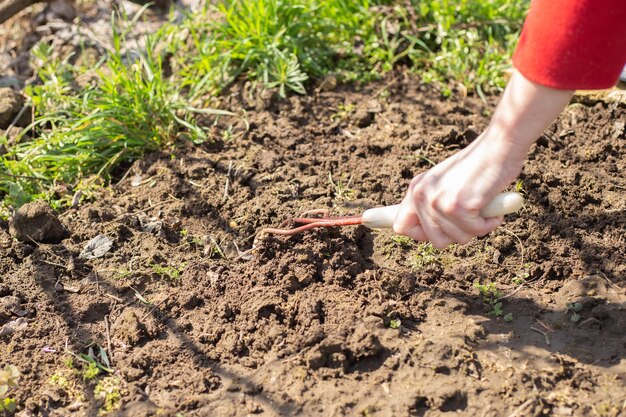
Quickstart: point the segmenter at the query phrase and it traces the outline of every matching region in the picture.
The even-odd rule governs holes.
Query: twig
[[[178,199],[169,199],[162,202],[152,205],[151,206],[144,209],[138,210],[134,212],[130,213],[125,213],[106,223],[102,226],[106,227],[123,219],[139,213],[145,213],[145,212],[172,202],[176,201]]]
[[[93,272],[95,276],[96,282],[96,291],[99,295],[100,293],[99,280],[99,276],[96,270],[93,271]]]
[[[503,296],[497,299],[499,301],[510,297],[514,295],[525,286],[526,283],[525,282],[521,284],[515,289],[515,290],[510,293]]]
[[[123,299],[120,298],[109,293],[105,293],[104,295],[118,302],[118,303],[122,303],[124,302]]]
[[[542,321],[538,319],[536,319],[537,323],[541,325],[542,327],[546,329],[546,331],[552,332],[553,330],[553,329]]]
[[[112,345],[111,341],[110,332],[110,325],[108,317],[110,316],[106,315],[104,317],[105,326],[105,330],[107,339],[107,345],[109,353],[109,365],[112,365],[113,361],[112,359],[113,357]]]
[[[601,325],[601,323],[598,319],[591,317],[590,317],[581,322],[578,326],[579,328],[583,326],[585,324],[590,322],[594,322]]]
[[[536,401],[536,398],[532,398],[527,400],[523,403],[511,413],[508,417],[516,417],[521,414],[521,412],[525,410],[528,406]]]
[[[22,175],[8,174],[10,173],[1,172],[0,175],[12,178],[17,178],[35,180],[39,181],[43,181],[46,180],[41,178],[30,176]]]
[[[509,234],[514,237],[518,241],[520,248],[520,255],[521,259],[520,263],[522,269],[524,265],[524,247],[522,242],[520,238],[514,233],[505,228],[502,228],[503,231]],[[517,288],[510,293],[499,298],[498,300],[500,300],[508,298],[514,295],[526,285],[526,282],[522,282]]]
[[[67,270],[68,268],[67,266],[63,265],[48,261],[44,260],[39,260],[42,262],[49,265],[59,267]]]
[[[41,2],[47,2],[51,0],[6,0],[4,1],[0,1],[0,24],[4,22],[18,13],[24,9],[36,3]]]
[[[543,335],[546,343],[549,347],[551,344],[548,334],[542,330],[532,326],[530,326],[530,329]]]
[[[17,123],[20,119],[30,104],[31,103],[27,103],[22,106],[22,107],[10,124],[7,128],[5,134],[8,137],[11,130]]]
[[[154,306],[150,311],[140,318],[139,322],[142,322],[149,316],[162,304],[167,300],[169,299],[169,296],[166,297],[155,305]]]
[[[605,279],[609,285],[610,287],[614,287],[613,290],[614,292],[616,288],[620,290],[622,289],[621,287],[611,281],[603,272],[598,270],[597,273],[599,275]]]
[[[230,178],[233,165],[232,161],[229,162],[228,170],[226,175],[226,179],[224,192],[222,200],[222,202],[223,202],[227,201],[230,182]]]

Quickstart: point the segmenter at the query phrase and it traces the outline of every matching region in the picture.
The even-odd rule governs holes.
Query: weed
[[[481,284],[475,281],[474,287],[478,289],[480,294],[482,298],[483,303],[491,308],[488,314],[497,317],[502,316],[503,312],[502,308],[503,304],[500,300],[502,296],[501,291],[497,287],[496,282],[492,282],[485,284]],[[512,314],[510,317],[512,318]]]
[[[332,174],[329,173],[328,178],[333,190],[334,198],[339,201],[348,201],[352,200],[356,197],[357,191],[351,188],[352,180],[352,175],[346,180],[345,176],[343,173],[336,183],[332,178]]]
[[[481,284],[475,281],[474,287],[478,289],[480,294],[482,297],[485,304],[491,305],[497,302],[498,299],[502,297],[501,291],[497,288],[497,284],[495,282],[491,282],[486,284]]]
[[[121,383],[120,379],[114,376],[108,376],[99,381],[94,390],[94,397],[102,401],[104,403],[100,408],[101,413],[108,413],[116,410],[120,408],[122,395],[121,392]]]
[[[101,372],[95,362],[91,362],[87,364],[87,366],[83,368],[82,372],[81,372],[83,380],[90,381],[90,380],[94,380],[100,373]]]
[[[523,180],[519,180],[515,183],[514,190],[514,191],[518,193],[523,195],[527,195],[527,192],[525,188],[524,187]]]
[[[70,385],[70,381],[69,381],[67,376],[66,376],[61,373],[57,372],[51,376],[49,380],[50,383],[64,389],[68,388]]]
[[[408,38],[414,40],[415,48],[408,54],[414,66],[427,82],[436,80],[444,85],[443,93],[447,95],[451,93],[451,83],[461,82],[467,90],[474,90],[482,98],[484,91],[501,89],[505,82],[503,70],[509,66],[509,57],[516,43],[518,34],[529,2],[522,0],[509,1],[499,0],[491,0],[480,2],[451,2],[439,0],[422,1],[412,0],[420,18],[417,24],[423,29],[418,38],[410,34]]]
[[[379,407],[378,407],[374,405],[369,405],[363,409],[360,414],[364,417],[370,417],[374,416],[377,411],[379,411]]]
[[[180,232],[180,236],[186,240],[187,242],[199,247],[201,247],[204,245],[204,241],[201,237],[194,235],[190,234],[190,232],[186,229],[182,229]]]
[[[189,31],[191,42],[181,39],[175,48],[196,51],[190,63],[184,55],[179,55],[183,85],[191,87],[192,97],[196,97],[207,91],[217,92],[243,73],[268,88],[276,88],[283,97],[288,89],[300,93],[305,92],[303,83],[308,79],[308,74],[322,75],[324,67],[329,66],[332,53],[324,39],[331,27],[319,13],[319,7],[311,0],[290,1],[282,0],[236,0],[232,1],[219,1],[189,19],[185,24]],[[216,12],[221,18],[215,19]]]
[[[268,88],[276,88],[283,97],[288,90],[304,94],[306,81],[311,77],[320,77],[334,73],[344,80],[366,81],[378,77],[401,63],[410,64],[428,82],[436,81],[444,84],[444,91],[450,91],[449,83],[461,82],[468,89],[475,89],[480,96],[485,90],[500,89],[504,84],[502,70],[509,65],[509,58],[528,4],[527,0],[491,0],[483,2],[453,2],[434,0],[391,5],[389,1],[351,0],[332,1],[328,0],[221,0],[191,16],[182,24],[186,31],[172,26],[169,30],[172,40],[170,44],[184,85],[190,88],[192,97],[198,97],[204,92],[217,92],[243,74]]]
[[[184,269],[185,265],[181,264],[179,267],[175,267],[166,265],[165,266],[158,264],[152,264],[151,267],[154,272],[162,278],[172,281],[178,281]]]
[[[526,278],[530,277],[528,273],[519,273],[512,279],[512,283],[516,285],[520,285],[524,283]]]
[[[396,246],[403,248],[410,248],[414,246],[415,245],[415,241],[409,237],[401,235],[395,235],[391,237],[391,242]]]
[[[401,325],[401,320],[399,319],[391,319],[389,323],[389,327],[393,329],[400,329]]]
[[[528,271],[530,264],[526,263],[528,264],[523,265],[526,267],[522,270],[517,272],[512,280],[512,283],[516,285],[520,285],[524,283],[530,276],[530,274]]]
[[[72,369],[75,367],[74,360],[72,356],[68,356],[66,360],[65,359],[64,364],[68,369]]]
[[[121,269],[117,271],[116,270],[115,277],[116,279],[123,280],[128,278],[132,275],[132,271],[125,269]]]
[[[85,397],[82,386],[80,373],[77,369],[68,368],[59,369],[47,380],[48,384],[62,389],[72,401],[84,401]]]
[[[6,395],[9,390],[18,386],[18,381],[21,375],[19,369],[13,365],[7,364],[0,372],[0,413],[6,412],[7,413],[12,413],[16,410],[16,400]]]
[[[141,294],[137,291],[134,289],[133,289],[135,297],[136,298],[143,304],[147,306],[153,306],[154,304],[150,301],[148,300]]]
[[[514,318],[512,313],[507,313],[507,314],[503,316],[504,320],[508,322],[512,322]]]
[[[430,242],[421,242],[417,244],[417,245],[415,250],[411,251],[408,262],[411,267],[415,269],[420,269],[432,265],[445,263],[445,260],[440,251],[433,247]]]
[[[570,314],[570,320],[574,323],[575,323],[579,322],[581,318],[580,311],[582,311],[583,307],[582,303],[576,302],[568,302],[566,305],[566,314]]]
[[[347,118],[351,113],[353,113],[356,107],[353,103],[348,103],[346,104],[339,104],[335,113],[331,115],[331,120],[343,120]]]
[[[502,304],[502,302],[497,302],[491,305],[492,309],[488,314],[493,316],[498,317],[503,315]]]
[[[74,359],[76,359],[82,364],[82,370],[77,370],[73,361],[66,361],[66,365],[71,369],[80,374],[84,380],[93,380],[102,372],[111,373],[114,371],[110,367],[110,363],[105,349],[101,346],[95,345],[99,353],[95,354],[94,346],[89,346],[87,354],[81,353],[77,354],[68,350],[65,351]]]

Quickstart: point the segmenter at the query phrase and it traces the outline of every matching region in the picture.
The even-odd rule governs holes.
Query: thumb
[[[484,228],[482,232],[477,235],[479,236],[483,236],[489,233],[498,227],[502,224],[504,220],[504,216],[498,216],[496,217],[486,218],[484,224]]]

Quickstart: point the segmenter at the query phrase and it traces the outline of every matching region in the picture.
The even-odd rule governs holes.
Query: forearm
[[[559,115],[570,100],[573,94],[573,90],[559,90],[543,86],[527,80],[521,73],[515,71],[499,103],[488,127],[485,131],[481,139],[487,141],[494,141],[495,149],[499,149],[506,155],[506,159],[520,161],[524,159],[530,147]]]

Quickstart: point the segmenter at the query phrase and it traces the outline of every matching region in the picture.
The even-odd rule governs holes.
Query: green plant
[[[351,103],[346,103],[348,104],[339,104],[335,113],[331,115],[331,120],[343,120],[347,118],[351,113],[353,113],[356,108],[355,104]]]
[[[121,405],[122,394],[121,391],[121,383],[120,379],[114,376],[109,376],[100,380],[94,389],[94,397],[102,401],[103,405],[99,408],[102,413],[108,413],[117,410]]]
[[[16,410],[17,404],[15,399],[8,397],[6,397],[1,400],[0,401],[0,412],[3,412],[12,413]]]
[[[413,251],[410,252],[408,261],[410,266],[416,269],[420,269],[428,266],[437,264],[441,264],[443,260],[441,253],[438,249],[434,248],[430,242],[420,242]]]
[[[413,247],[416,243],[414,240],[409,237],[401,235],[394,235],[391,237],[391,241],[393,244],[402,248],[408,248]]]
[[[17,207],[35,198],[45,198],[58,206],[69,203],[70,195],[54,197],[54,185],[63,184],[71,190],[87,189],[102,178],[108,180],[117,165],[135,160],[147,152],[170,147],[179,137],[198,142],[208,139],[206,133],[193,119],[193,114],[228,115],[232,113],[211,109],[201,109],[190,106],[176,83],[164,76],[160,45],[164,40],[161,31],[146,37],[145,50],[132,56],[127,53],[126,31],[118,29],[124,24],[113,17],[113,47],[92,71],[95,82],[80,89],[75,88],[76,79],[82,74],[81,69],[70,64],[69,56],[63,59],[55,58],[50,47],[43,41],[32,50],[41,84],[28,86],[25,90],[35,110],[35,121],[0,158],[0,193],[4,194],[4,204]],[[33,136],[32,140],[20,140],[27,133]]]
[[[449,2],[444,0],[396,3],[389,1],[349,0],[221,0],[190,16],[183,24],[186,31],[170,27],[171,45],[183,84],[191,89],[192,97],[198,97],[205,92],[217,92],[243,74],[268,88],[277,88],[282,96],[289,90],[304,94],[305,83],[311,77],[320,77],[335,72],[341,79],[366,81],[392,69],[401,62],[409,64],[422,75],[424,80],[441,82],[446,86],[459,82],[481,94],[486,90],[501,88],[504,83],[502,69],[506,67],[528,4],[526,0],[507,1],[503,0]]]
[[[179,280],[182,273],[184,269],[185,264],[182,264],[178,267],[156,264],[152,264],[151,267],[154,272],[161,277],[171,281],[175,281]]]
[[[94,379],[99,375],[101,371],[95,362],[89,362],[83,369],[81,373],[82,373],[82,378],[89,381]]]
[[[192,96],[196,97],[206,91],[218,91],[242,73],[270,88],[277,88],[283,97],[287,89],[300,93],[305,93],[303,84],[308,78],[308,74],[321,75],[324,67],[329,65],[331,51],[328,44],[324,42],[324,35],[331,29],[320,14],[316,2],[309,0],[294,1],[280,0],[235,0],[231,1],[219,1],[192,17],[185,23],[190,33],[191,43],[183,41],[183,47],[197,51],[190,63],[183,55],[179,61],[183,83],[191,88]],[[215,20],[216,12],[222,17]],[[182,49],[179,43],[175,49]]]
[[[581,318],[580,311],[582,311],[583,307],[583,305],[579,302],[568,302],[566,305],[566,314],[570,314],[570,320],[574,323],[575,323],[579,322]]]
[[[473,287],[477,288],[482,298],[483,303],[491,308],[488,314],[498,317],[503,315],[503,311],[502,308],[503,304],[500,300],[502,296],[501,291],[497,287],[496,283],[492,282],[485,284],[480,284],[479,282],[475,282]],[[512,314],[510,317],[512,318]]]
[[[518,193],[523,195],[527,195],[526,189],[524,187],[523,180],[519,180],[515,183],[514,190],[514,191]]]
[[[100,372],[112,373],[114,369],[111,369],[109,360],[105,349],[97,344],[94,344],[89,346],[87,354],[81,353],[77,353],[67,350],[65,351],[71,356],[65,363],[70,370],[81,375],[83,380],[92,380],[102,373]],[[73,359],[77,359],[81,364],[81,370],[77,369]],[[97,348],[97,355],[94,346]]]
[[[529,2],[525,0],[508,1],[504,0],[490,0],[478,2],[467,1],[451,2],[446,0],[412,1],[418,17],[416,25],[422,29],[419,35],[410,33],[407,37],[414,41],[415,47],[409,54],[414,66],[428,83],[435,81],[442,84],[444,94],[449,95],[454,84],[460,83],[468,90],[474,90],[482,97],[485,91],[501,89],[506,81],[503,70],[509,66],[509,58],[516,44],[518,36]]]
[[[116,271],[114,276],[116,279],[123,280],[128,278],[131,276],[133,272],[129,270],[125,269],[121,269],[117,271]]]
[[[507,313],[507,314],[503,316],[504,320],[508,322],[512,322],[514,318],[512,313]]]
[[[389,323],[389,327],[393,329],[400,329],[401,325],[401,320],[399,319],[391,319]]]
[[[0,413],[3,412],[11,413],[15,411],[17,403],[13,398],[6,396],[7,393],[10,389],[18,386],[18,381],[21,375],[19,369],[13,365],[7,364],[0,372]]]
[[[332,177],[332,174],[329,173],[328,177],[331,187],[332,185],[334,198],[340,201],[347,201],[352,200],[357,196],[357,191],[351,188],[352,180],[352,176],[346,179],[344,174],[341,175],[339,179],[335,182]]]

